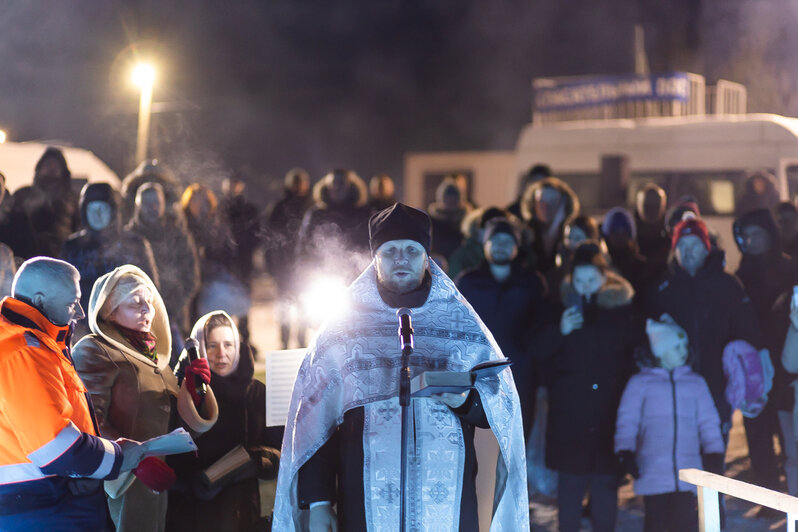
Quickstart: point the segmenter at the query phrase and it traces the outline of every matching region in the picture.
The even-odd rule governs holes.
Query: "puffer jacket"
[[[624,391],[618,411],[615,438],[615,451],[634,451],[641,477],[635,481],[634,488],[636,495],[651,495],[681,491],[696,491],[695,486],[678,480],[678,470],[686,468],[702,468],[701,453],[723,453],[725,449],[720,429],[720,419],[707,385],[704,379],[686,365],[670,371],[657,367],[646,367],[630,379]]]

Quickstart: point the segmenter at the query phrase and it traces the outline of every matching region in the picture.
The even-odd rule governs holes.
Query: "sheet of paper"
[[[270,351],[265,353],[266,416],[266,426],[281,426],[286,424],[293,387],[299,369],[306,353],[306,349],[293,349],[289,350]]]
[[[167,434],[147,440],[141,444],[145,447],[145,456],[165,456],[175,454],[180,454],[197,450],[197,446],[188,432],[181,427]]]

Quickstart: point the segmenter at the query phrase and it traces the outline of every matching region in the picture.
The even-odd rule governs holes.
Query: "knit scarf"
[[[114,326],[128,343],[138,352],[154,361],[157,361],[156,344],[156,337],[150,332],[139,331],[127,328],[118,324],[114,323]]]

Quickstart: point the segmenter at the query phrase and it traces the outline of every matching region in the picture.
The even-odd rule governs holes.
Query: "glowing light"
[[[302,306],[311,324],[318,324],[328,318],[344,312],[348,308],[347,287],[342,279],[332,276],[321,276],[312,280],[307,291],[300,297]]]
[[[1,130],[0,131],[0,144],[5,143],[7,139],[7,135],[5,131]]]
[[[150,87],[154,84],[156,73],[154,67],[150,64],[144,63],[140,63],[133,69],[132,76],[133,83],[140,88]]]

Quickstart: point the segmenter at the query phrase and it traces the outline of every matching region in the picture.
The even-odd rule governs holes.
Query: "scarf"
[[[149,331],[146,332],[130,329],[116,323],[112,324],[130,345],[135,350],[154,361],[157,361],[156,344],[156,337]]]

